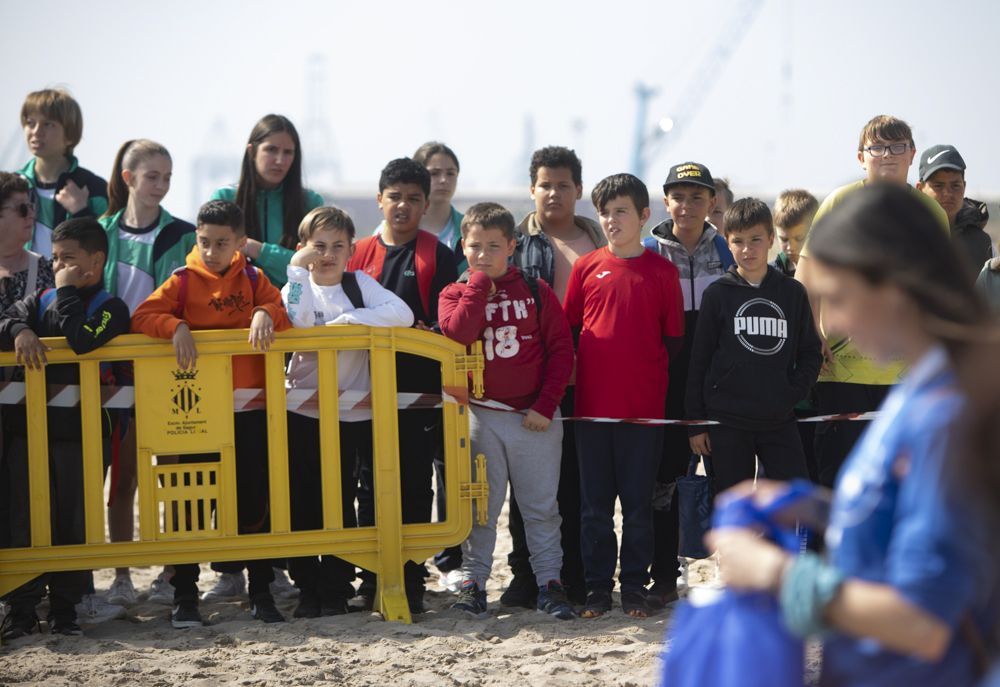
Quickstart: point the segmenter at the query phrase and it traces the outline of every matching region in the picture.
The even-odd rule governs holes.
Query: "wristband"
[[[833,566],[826,563],[815,553],[808,552],[799,556],[786,570],[782,580],[779,597],[783,617],[786,625],[793,634],[803,638],[810,636],[828,634],[831,628],[825,623],[823,616],[826,607],[838,592],[845,578],[842,572]]]

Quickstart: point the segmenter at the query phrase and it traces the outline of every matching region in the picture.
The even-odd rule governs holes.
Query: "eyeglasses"
[[[896,156],[904,154],[909,149],[909,143],[876,144],[869,146],[863,149],[873,157],[883,157],[889,154]]]
[[[10,205],[0,206],[0,211],[11,209],[15,211],[15,213],[19,214],[21,218],[26,218],[30,215],[34,215],[36,211],[33,203],[21,203],[14,205]]]

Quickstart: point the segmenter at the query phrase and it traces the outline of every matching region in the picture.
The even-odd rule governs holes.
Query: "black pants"
[[[53,545],[80,544],[85,543],[85,526],[83,482],[83,454],[81,442],[49,439],[49,465],[51,541]],[[5,484],[6,492],[0,495],[8,503],[10,524],[9,541],[11,547],[26,547],[31,545],[30,518],[30,500],[28,488],[28,443],[26,437],[15,435],[9,438],[4,460],[7,480]],[[5,598],[15,608],[35,608],[48,590],[51,614],[69,613],[87,590],[91,579],[91,571],[64,571],[44,574],[10,592]]]
[[[560,475],[557,496],[561,525],[560,531],[563,556],[561,579],[571,599],[582,602],[586,592],[586,587],[580,541],[580,471],[577,454],[574,422],[564,422]],[[522,515],[511,491],[509,513],[509,528],[513,543],[512,551],[508,556],[508,563],[514,576],[535,580],[529,561],[529,554]],[[571,417],[574,411],[575,387],[569,385],[560,406],[563,417]]]
[[[291,493],[291,526],[293,531],[318,530],[323,528],[323,506],[321,480],[320,428],[318,419],[288,412],[289,469]],[[355,577],[355,566],[335,555],[289,558],[288,566],[291,576],[303,594],[316,596],[325,601],[336,599],[349,600],[354,594],[352,583]],[[372,421],[339,422],[340,444],[340,473],[343,526],[348,529],[357,527],[355,504],[357,492],[357,468],[359,455],[372,456]]]
[[[445,469],[443,447],[442,445],[435,454],[434,461],[437,514],[439,523],[447,519],[447,497],[445,485]],[[460,569],[462,565],[462,553],[460,544],[445,549],[434,556],[435,565],[441,573],[445,573]]]
[[[721,492],[745,480],[753,479],[757,460],[761,462],[769,479],[775,480],[808,479],[808,470],[797,426],[793,420],[778,428],[767,430],[744,430],[723,426],[711,426],[709,430],[713,471],[716,491]]]
[[[430,522],[433,502],[433,458],[443,444],[441,411],[434,409],[401,410],[398,415],[398,431],[400,470],[400,484],[402,519],[403,524]],[[375,525],[374,479],[371,453],[359,462],[358,523],[361,527]],[[423,595],[427,571],[425,565],[407,561],[404,566],[404,579],[407,595],[411,597]],[[373,597],[376,587],[376,575],[370,571],[362,571],[359,593]]]
[[[612,591],[618,551],[613,519],[616,498],[620,499],[623,519],[620,584],[622,593],[643,589],[650,579],[648,571],[653,555],[652,503],[656,475],[662,452],[662,426],[576,422],[575,426],[580,474],[581,512],[581,548],[588,591]]]
[[[842,465],[869,423],[854,421],[839,421],[819,424],[815,431],[815,455],[818,468],[818,480],[821,485],[832,488]],[[816,387],[819,414],[835,414],[853,412],[867,412],[877,410],[885,398],[891,386],[885,385],[870,385],[833,382],[819,382]]]
[[[234,414],[234,434],[237,489],[237,511],[239,534],[249,534],[269,531],[269,496],[267,428],[266,410],[256,410]],[[248,592],[251,599],[269,594],[269,585],[273,580],[273,572],[270,558],[251,561],[232,563],[236,572],[246,567],[248,574]],[[174,594],[175,601],[197,600],[198,564],[177,564],[171,582],[175,589]],[[179,456],[179,463],[184,464],[200,462],[218,462],[218,454],[191,454]]]

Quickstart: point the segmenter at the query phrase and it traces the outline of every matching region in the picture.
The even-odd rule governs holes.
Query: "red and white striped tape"
[[[396,393],[398,409],[421,409],[442,407],[443,403],[467,404],[507,412],[521,412],[508,405],[487,399],[470,400],[467,389],[460,387],[445,387],[440,394],[412,393]],[[647,418],[617,418],[573,416],[556,418],[560,421],[584,421],[602,423],[626,423],[631,424],[696,426],[719,425],[718,421]],[[109,386],[101,385],[102,407],[110,409],[129,409],[135,406],[134,386]],[[64,385],[52,384],[47,387],[48,406],[66,408],[80,406],[80,389],[78,385]],[[292,411],[304,410],[319,411],[318,390],[298,388],[286,390],[286,409]],[[266,393],[264,389],[240,388],[234,390],[234,411],[264,409],[266,405]],[[371,408],[371,395],[369,391],[341,390],[339,394],[339,412]],[[879,412],[866,412],[823,415],[799,418],[798,422],[813,423],[835,421],[870,421],[878,417]],[[25,400],[25,384],[21,382],[1,382],[0,387],[0,405],[12,405],[23,404]]]

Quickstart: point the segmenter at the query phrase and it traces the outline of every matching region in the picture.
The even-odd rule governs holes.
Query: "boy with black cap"
[[[937,201],[947,214],[953,240],[968,264],[970,277],[974,279],[985,262],[994,256],[992,241],[984,229],[989,216],[985,204],[965,197],[966,182],[964,176],[966,165],[963,158],[953,145],[936,145],[927,149],[922,156],[919,165],[919,179],[915,188]]]
[[[644,246],[670,260],[678,270],[684,302],[685,335],[683,347],[677,356],[671,356],[669,370],[670,383],[666,403],[666,418],[676,419],[685,418],[684,397],[692,343],[704,289],[724,274],[734,261],[726,242],[714,225],[704,218],[711,216],[716,203],[717,186],[708,168],[697,162],[685,162],[671,167],[663,186],[665,205],[670,218],[652,228],[652,236],[643,241]],[[664,430],[663,453],[658,473],[654,506],[654,556],[651,571],[653,582],[647,597],[650,605],[663,606],[677,598],[679,528],[677,499],[673,498],[675,480],[686,472],[691,454],[686,428],[679,426],[666,426]]]

